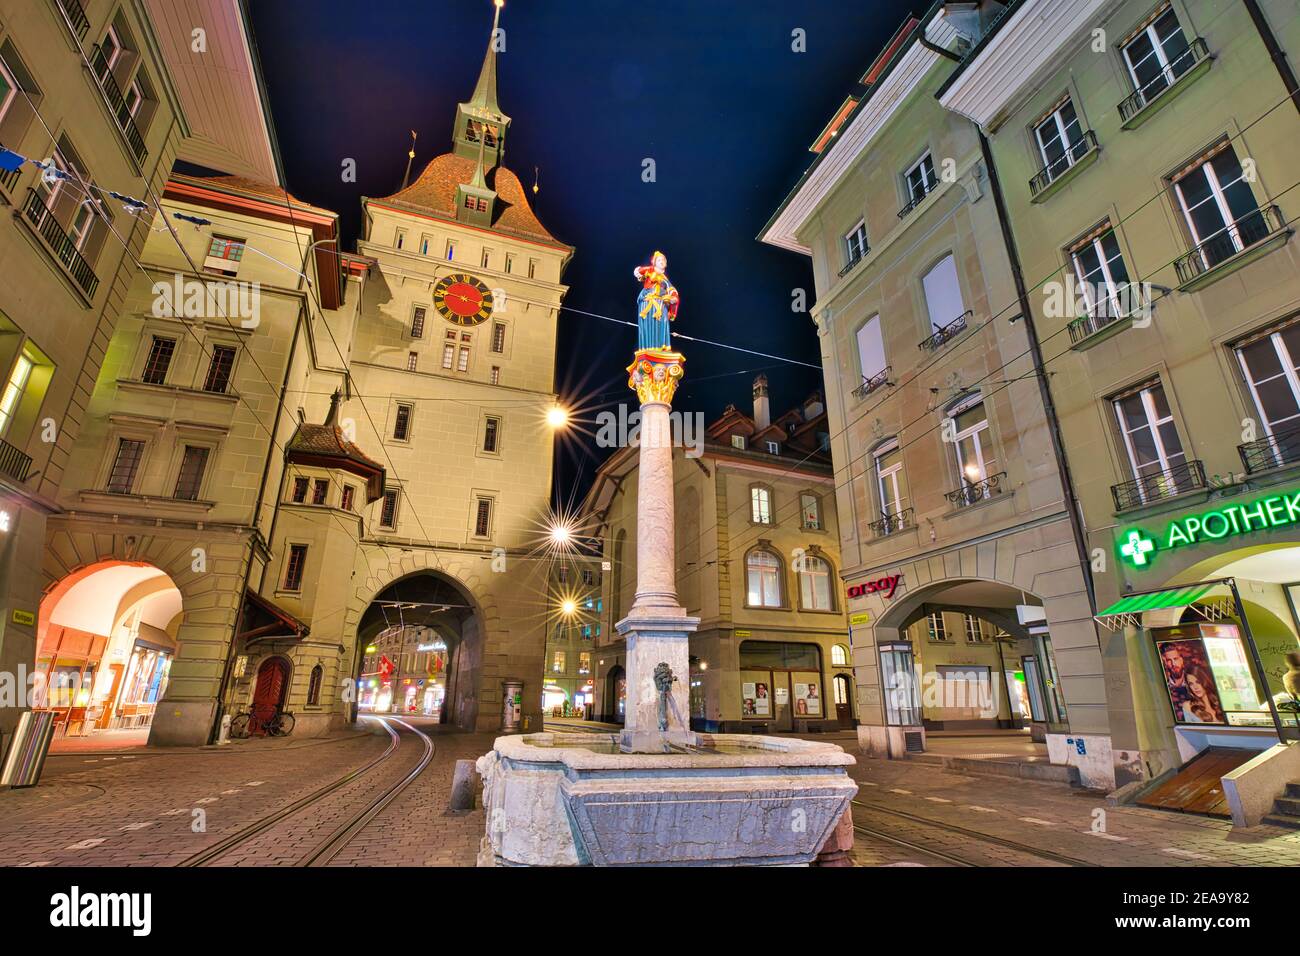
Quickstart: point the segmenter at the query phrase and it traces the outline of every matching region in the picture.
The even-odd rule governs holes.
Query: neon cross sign
[[[1191,545],[1259,531],[1300,524],[1300,490],[1261,497],[1246,503],[1231,503],[1215,509],[1172,520],[1158,537],[1150,535],[1140,528],[1132,528],[1123,532],[1118,553],[1135,567],[1144,568],[1150,565],[1156,553]]]

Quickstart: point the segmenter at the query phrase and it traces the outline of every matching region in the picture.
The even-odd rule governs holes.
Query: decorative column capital
[[[636,352],[632,363],[627,369],[629,375],[628,386],[636,392],[641,404],[656,403],[671,405],[677,386],[683,375],[685,358],[682,354],[670,350],[652,349],[643,349]]]

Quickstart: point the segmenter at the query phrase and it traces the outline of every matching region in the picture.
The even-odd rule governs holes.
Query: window
[[[0,119],[4,118],[17,95],[19,84],[4,62],[0,62]]]
[[[565,651],[559,650],[553,651],[552,666],[553,673],[563,673],[567,665],[567,655]]]
[[[122,52],[123,47],[115,27],[110,24],[100,45],[102,60],[96,64],[102,68],[96,75],[101,81],[114,68]]]
[[[399,493],[397,489],[388,489],[383,496],[379,523],[381,528],[392,530],[396,528],[396,524],[398,509],[398,501]]]
[[[780,455],[780,443],[773,441],[766,441],[765,446],[768,453],[774,455]]]
[[[322,665],[318,663],[312,669],[310,675],[306,703],[310,706],[319,704],[321,691],[323,682],[323,669]]]
[[[1162,476],[1186,463],[1185,454],[1161,382],[1155,381],[1113,400],[1113,404],[1134,478],[1142,479],[1148,476]]]
[[[928,639],[933,642],[944,642],[948,640],[946,629],[942,613],[938,612],[932,612],[927,616],[928,635]]]
[[[800,497],[802,522],[802,528],[809,530],[822,530],[820,507],[820,500],[815,494],[803,493]]]
[[[16,359],[8,381],[0,400],[0,436],[6,433],[24,394],[35,364],[26,354],[19,354]]]
[[[903,468],[902,454],[897,439],[891,439],[874,450],[874,458],[879,498],[882,517],[887,519],[900,516],[907,506],[908,490]]]
[[[455,361],[456,347],[454,343],[456,337],[454,331],[449,331],[446,337],[448,341],[444,343],[442,363],[442,367],[449,370],[452,369]]]
[[[499,437],[501,422],[499,418],[489,417],[485,419],[484,438],[483,436],[482,451],[494,454],[499,453]]]
[[[1195,64],[1194,58],[1188,55],[1189,45],[1173,10],[1167,6],[1123,45],[1123,57],[1142,106],[1161,93]]]
[[[421,238],[420,251],[422,255],[427,255],[429,246],[429,236],[422,236]]]
[[[922,279],[922,283],[932,332],[942,330],[954,323],[965,314],[966,309],[962,296],[954,256],[950,253],[928,271]]]
[[[414,371],[418,370],[418,353],[413,351],[408,352],[407,365],[407,371]]]
[[[111,468],[106,491],[115,494],[131,494],[145,446],[145,441],[122,438],[119,442],[114,462]]]
[[[1174,179],[1174,188],[1192,239],[1205,268],[1211,268],[1263,238],[1269,231],[1232,146],[1226,143],[1212,155],[1200,161]]]
[[[500,385],[501,368],[498,366],[491,366],[490,381],[492,385]]]
[[[396,406],[393,437],[397,441],[409,441],[410,435],[411,421],[414,407],[410,404],[400,403]]]
[[[1045,178],[1049,183],[1071,167],[1089,151],[1089,145],[1083,134],[1082,127],[1071,99],[1068,97],[1034,127],[1034,134],[1044,166]]]
[[[164,384],[169,367],[175,350],[176,340],[171,338],[154,336],[146,361],[141,379],[146,383],[159,385]]]
[[[590,674],[591,670],[591,652],[579,652],[578,673],[582,675]],[[588,631],[591,629],[588,626]]]
[[[214,235],[210,241],[208,252],[203,265],[203,271],[228,276],[236,276],[245,248],[245,240],[223,237]]]
[[[478,537],[489,537],[491,529],[492,500],[488,498],[478,498],[476,504],[475,524],[474,535]]]
[[[779,557],[770,551],[759,549],[750,552],[746,559],[748,605],[756,607],[781,607],[781,563]]]
[[[468,368],[470,353],[470,347],[467,345],[461,345],[459,349],[457,367],[457,372],[466,372]]]
[[[865,255],[869,248],[864,220],[859,220],[855,227],[844,236],[846,266],[855,263]]]
[[[989,435],[986,409],[982,400],[977,396],[958,404],[950,413],[955,429],[953,442],[959,470],[964,488],[978,486],[993,474],[995,459]],[[975,500],[992,495],[992,487],[982,486]]]
[[[513,272],[514,256],[508,253],[505,258],[505,270],[508,274]]]
[[[767,487],[751,486],[751,522],[758,524],[772,524],[771,491]]]
[[[204,381],[203,390],[214,393],[225,393],[229,385],[235,357],[236,349],[231,346],[217,345],[213,347],[208,370]]]
[[[861,376],[864,383],[868,382],[886,368],[886,360],[880,315],[872,316],[863,326],[858,329],[856,336]]]
[[[354,509],[355,487],[350,485],[344,485],[342,489],[341,498],[341,508],[346,511],[352,512]]]
[[[803,566],[799,573],[801,605],[804,610],[834,610],[831,588],[831,576],[829,563],[823,559],[812,555],[804,555]]]
[[[931,154],[927,152],[920,160],[905,173],[905,182],[910,206],[914,206],[937,185],[937,179],[935,173]]]
[[[832,646],[831,653],[831,664],[835,667],[849,667],[849,654],[848,649],[843,645],[837,644]]]
[[[1291,323],[1236,348],[1236,353],[1268,436],[1282,432],[1290,438],[1288,445],[1294,445],[1294,438],[1300,425],[1300,323]],[[1293,460],[1294,452],[1292,448],[1285,461]]]
[[[295,503],[305,503],[309,485],[309,481],[307,477],[297,476],[294,480],[292,495],[292,501]]]
[[[187,445],[184,450],[173,498],[183,500],[197,500],[210,451],[208,447]]]
[[[595,576],[593,571],[587,567],[582,570],[582,580],[584,585],[588,587],[594,586],[595,582]]]
[[[485,248],[482,250],[481,261],[481,268],[490,268],[490,257],[491,253],[489,249]]]
[[[448,240],[446,246],[446,259],[450,261],[455,259],[456,245],[455,240]]]
[[[423,337],[426,314],[426,309],[423,307],[416,307],[413,312],[411,327],[411,337],[414,339],[419,339]]]
[[[538,261],[530,258],[528,261],[528,273],[527,271],[528,278],[535,278]]]
[[[504,352],[506,329],[503,323],[498,322],[493,324],[491,347],[491,352],[500,354]]]
[[[1089,316],[1095,319],[1114,319],[1130,314],[1136,304],[1130,300],[1129,277],[1114,230],[1108,224],[1075,246],[1070,253],[1074,268]]]
[[[326,503],[329,486],[329,481],[326,479],[317,479],[313,482],[312,499],[312,505],[323,505]]]
[[[291,545],[286,565],[283,590],[296,592],[301,590],[305,562],[308,549],[306,545]]]
[[[395,248],[399,250],[403,248],[406,234],[405,230],[399,229],[395,231]]]
[[[968,643],[983,643],[986,639],[982,627],[980,619],[972,614],[964,614],[964,620],[966,639]]]
[[[732,447],[742,450],[746,448],[746,441],[743,435],[732,435],[730,440]]]

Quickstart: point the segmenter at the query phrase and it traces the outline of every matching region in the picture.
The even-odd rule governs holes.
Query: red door
[[[265,735],[265,726],[282,706],[287,688],[288,664],[283,658],[273,657],[264,661],[259,668],[251,711],[252,717],[250,732],[259,735]]]

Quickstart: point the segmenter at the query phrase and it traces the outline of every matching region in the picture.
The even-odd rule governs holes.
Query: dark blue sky
[[[811,267],[803,257],[760,244],[754,238],[813,156],[806,149],[908,12],[921,12],[926,0],[733,0],[636,3],[619,0],[508,0],[501,17],[507,46],[499,61],[499,99],[511,122],[504,161],[529,185],[539,166],[541,190],[533,205],[550,232],[578,250],[563,279],[571,287],[566,306],[633,320],[637,288],[630,271],[661,247],[683,300],[675,331],[818,364],[817,335],[808,316],[790,311],[792,289],[804,286],[812,302]],[[360,224],[360,196],[388,196],[400,185],[411,128],[419,132],[414,176],[431,157],[449,150],[455,104],[471,94],[491,30],[490,0],[262,0],[250,6],[290,192],[341,214],[346,248],[351,248]],[[674,406],[716,417],[729,401],[744,406],[755,369],[766,367],[774,412],[788,408],[822,383],[819,371],[693,343],[687,349],[687,375]],[[624,371],[635,345],[635,330],[570,312],[561,312],[556,384],[562,395],[630,401]],[[585,484],[606,452],[569,442],[557,460],[557,491]],[[357,160],[357,183],[341,182],[341,162]],[[658,181],[645,184],[640,176],[644,159],[655,159]],[[806,31],[807,53],[791,51],[794,29]]]

